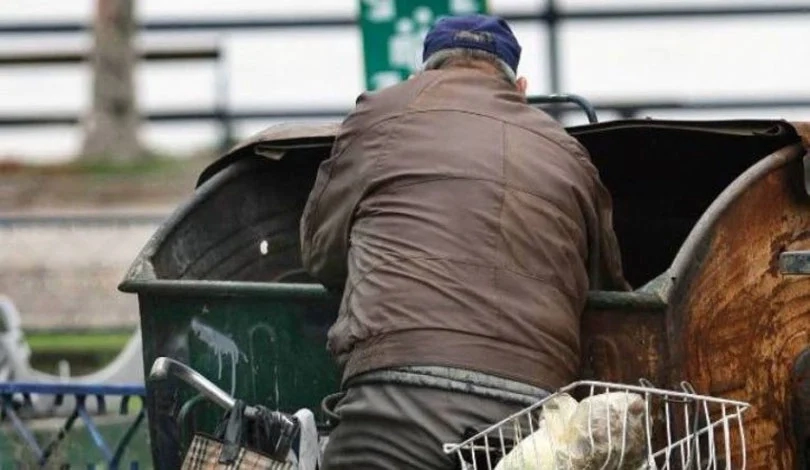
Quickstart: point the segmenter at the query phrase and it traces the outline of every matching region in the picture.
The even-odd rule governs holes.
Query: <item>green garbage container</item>
[[[147,243],[131,267],[118,289],[138,295],[143,342],[143,359],[147,370],[158,356],[167,356],[189,365],[238,399],[289,412],[305,407],[320,415],[320,399],[338,389],[338,373],[326,349],[326,332],[336,317],[339,299],[328,294],[320,285],[310,283],[300,266],[298,222],[320,161],[328,155],[334,135],[335,126],[275,126],[235,148],[203,172],[194,195],[171,215]],[[147,384],[147,403],[154,462],[158,468],[179,468],[184,445],[195,431],[212,433],[224,411],[196,397],[188,387]]]

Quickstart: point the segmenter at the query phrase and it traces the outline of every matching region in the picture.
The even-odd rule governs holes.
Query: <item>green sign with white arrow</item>
[[[487,0],[360,0],[360,20],[364,53],[366,86],[368,90],[377,90],[403,81],[421,66],[421,55],[424,38],[430,28],[438,18],[445,16],[484,13],[488,11]]]

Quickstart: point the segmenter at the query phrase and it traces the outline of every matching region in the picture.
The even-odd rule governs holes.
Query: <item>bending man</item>
[[[441,19],[427,35],[424,46],[424,70],[405,82],[374,93],[363,94],[343,124],[328,160],[322,163],[302,220],[302,253],[305,266],[322,284],[344,291],[339,316],[329,334],[329,347],[342,367],[345,396],[335,407],[341,421],[331,436],[325,457],[327,470],[385,468],[449,469],[454,461],[442,452],[442,442],[458,442],[466,430],[495,422],[577,377],[579,364],[579,326],[588,288],[625,288],[616,239],[612,228],[610,198],[584,148],[548,115],[526,104],[526,78],[515,78],[521,49],[507,24],[500,18],[477,15]],[[457,391],[454,385],[472,380],[480,390],[505,391],[524,400]]]

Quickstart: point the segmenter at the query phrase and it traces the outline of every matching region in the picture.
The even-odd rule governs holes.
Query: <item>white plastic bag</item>
[[[586,470],[598,469],[621,470],[636,470],[643,467],[646,455],[646,434],[643,398],[637,394],[617,392],[591,396],[578,404],[573,398],[564,394],[551,398],[543,407],[542,417],[538,430],[519,443],[496,465],[495,470],[552,470],[559,469]]]
[[[581,470],[598,469],[602,468],[621,470],[629,469],[636,470],[642,465],[646,456],[646,430],[643,398],[639,395],[621,392],[595,395],[580,402],[567,430],[566,441],[568,445],[566,458],[570,461],[570,468]]]
[[[577,408],[577,401],[566,394],[560,394],[549,399],[543,406],[541,421],[536,431],[518,443],[496,466],[494,470],[551,470],[555,468],[555,458],[557,451],[563,443],[569,423]]]

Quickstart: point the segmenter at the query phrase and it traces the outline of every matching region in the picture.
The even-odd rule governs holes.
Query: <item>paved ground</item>
[[[5,225],[0,222],[0,292],[11,297],[21,312],[24,328],[47,328],[133,327],[138,323],[137,297],[118,292],[116,287],[123,278],[128,267],[157,227],[153,224],[129,226],[57,226]],[[155,171],[140,173],[104,173],[39,170],[0,169],[0,221],[4,216],[21,215],[119,214],[124,213],[167,214],[192,194],[197,175],[210,160],[194,160]]]
[[[23,327],[28,328],[47,328],[132,327],[138,322],[136,295],[119,293],[116,289],[131,262],[158,226],[146,225],[133,227],[81,228],[33,228],[0,229],[0,291],[13,299],[22,315]]]

